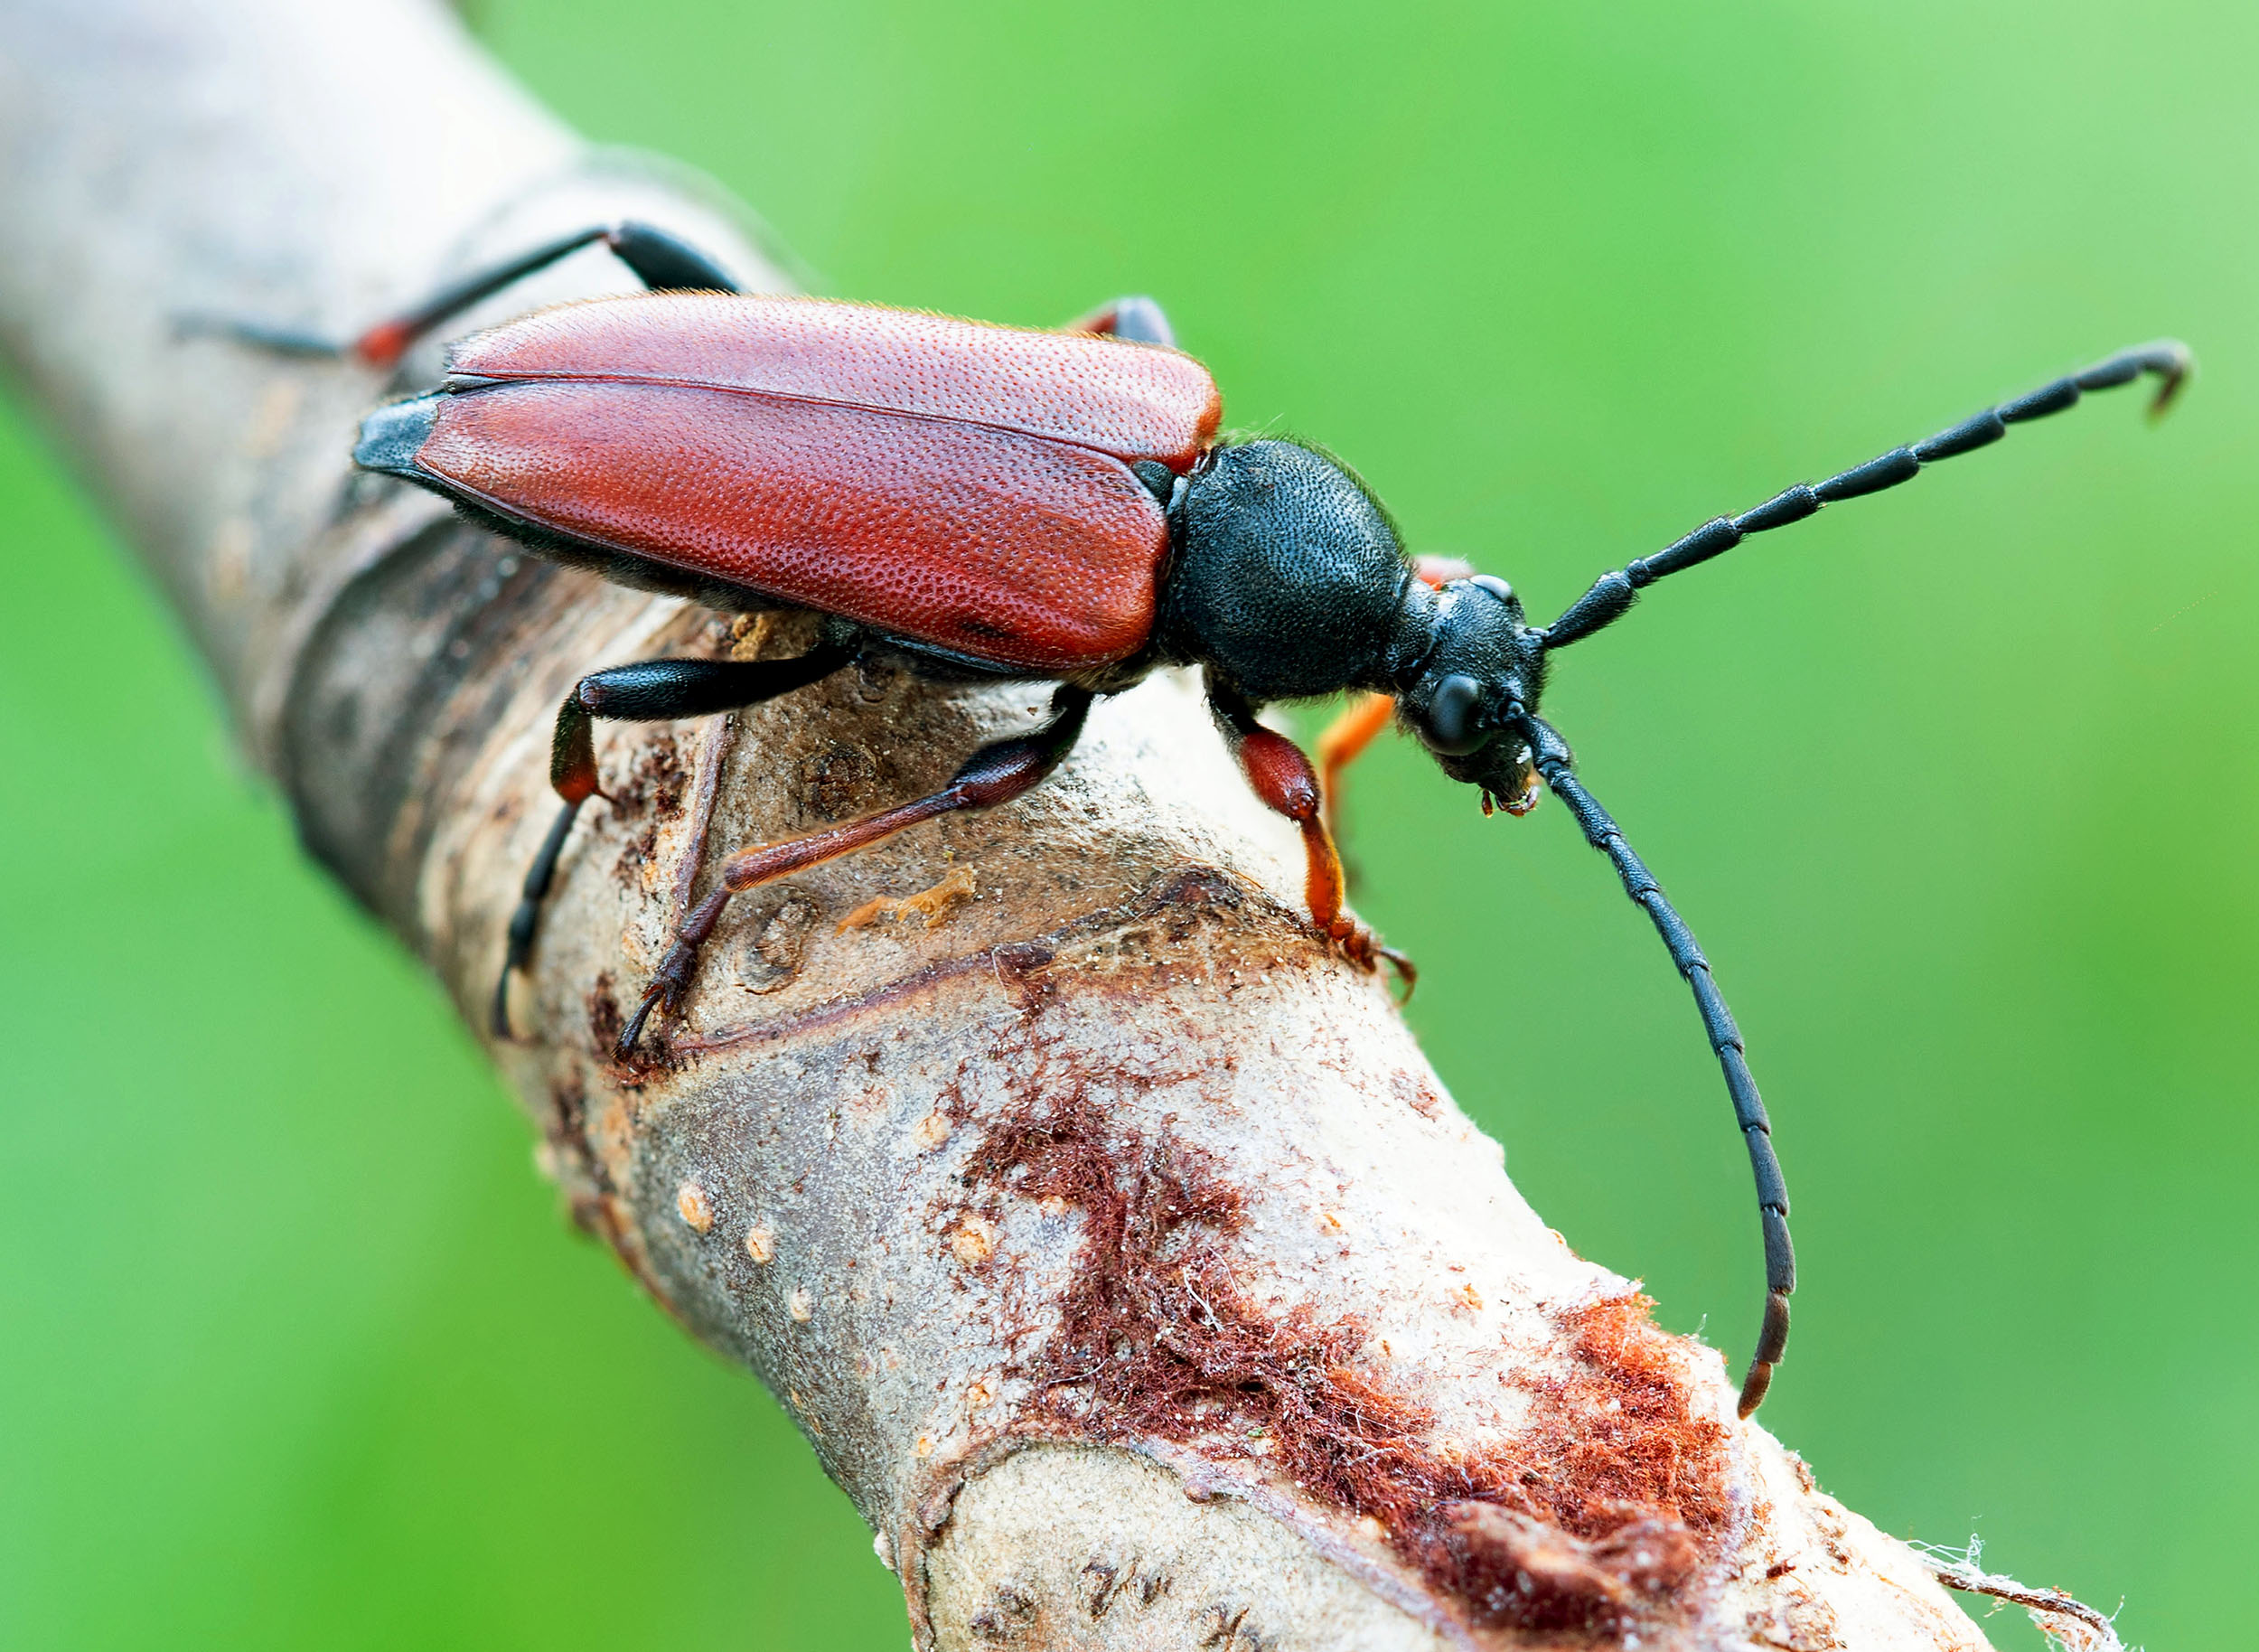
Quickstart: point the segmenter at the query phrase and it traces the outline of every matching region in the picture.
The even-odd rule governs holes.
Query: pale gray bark
[[[1739,1423],[1718,1356],[1647,1328],[1624,1281],[1575,1257],[1504,1179],[1500,1154],[1445,1097],[1378,984],[1329,954],[1301,920],[1295,840],[1250,800],[1186,684],[1159,679],[1095,713],[1092,738],[1055,784],[993,817],[959,817],[754,898],[724,921],[663,1065],[615,1069],[602,1036],[662,949],[677,872],[709,796],[717,846],[804,830],[933,785],[986,733],[1028,723],[1038,691],[938,690],[867,670],[739,718],[734,742],[687,729],[606,731],[599,753],[620,810],[592,807],[573,843],[517,1018],[530,1037],[497,1049],[577,1211],[686,1327],[760,1373],[872,1526],[920,1635],[940,1645],[1412,1648],[1641,1639],[1683,1645],[1980,1647],[1982,1639],[1910,1553],[1833,1503],[1763,1429]],[[519,877],[548,822],[546,733],[556,701],[583,670],[670,649],[791,650],[804,620],[740,625],[554,569],[452,521],[435,501],[349,475],[350,433],[387,387],[368,371],[174,336],[176,314],[219,310],[349,332],[472,263],[579,223],[637,213],[723,251],[754,286],[783,284],[730,216],[684,182],[598,158],[493,70],[442,12],[406,0],[342,8],[288,0],[17,0],[0,12],[0,176],[12,245],[0,265],[0,334],[12,366],[171,595],[314,849],[436,970],[478,1027]],[[595,252],[509,296],[495,314],[627,281]],[[972,897],[919,919],[837,926],[856,907],[970,877]],[[1438,1512],[1473,1488],[1491,1505]]]

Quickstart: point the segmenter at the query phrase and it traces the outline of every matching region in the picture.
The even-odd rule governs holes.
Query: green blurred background
[[[1425,549],[1474,556],[1550,613],[1606,566],[2121,345],[2170,331],[2196,343],[2206,371],[2175,418],[2151,430],[2126,392],[1680,579],[1563,663],[1548,709],[1701,933],[1750,1037],[1795,1191],[1804,1281],[1793,1352],[1765,1418],[1843,1499],[1896,1534],[1987,1544],[1988,1561],[2114,1607],[2130,1641],[2206,1647],[2242,1630],[2259,1441],[2253,1309],[2259,681],[2254,436],[2259,436],[2259,14],[2247,5],[1945,4],[1289,8],[491,0],[479,29],[536,90],[595,136],[676,153],[732,184],[842,294],[1040,324],[1123,289],[1161,295],[1243,425],[1283,424],[1351,455]],[[430,984],[297,855],[276,801],[238,761],[202,672],[119,545],[20,408],[0,428],[0,996],[9,1006],[8,1196],[0,1207],[0,1640],[11,1647],[899,1647],[897,1590],[774,1404],[687,1342],[558,1218],[514,1111]],[[1413,1020],[1460,1101],[1505,1143],[1520,1187],[1580,1251],[1647,1281],[1665,1322],[1746,1353],[1758,1269],[1746,1169],[1682,986],[1562,810],[1495,821],[1392,740],[1362,771],[1348,809],[1365,911],[1424,966]],[[1990,1623],[2003,1647],[2039,1644],[2014,1614]]]

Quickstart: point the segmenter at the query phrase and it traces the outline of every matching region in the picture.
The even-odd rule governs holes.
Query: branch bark
[[[1104,706],[1060,778],[996,817],[955,817],[734,909],[659,1059],[621,1069],[605,1054],[623,1003],[656,962],[698,848],[797,832],[931,787],[985,736],[1028,722],[1041,699],[1023,688],[947,690],[869,669],[738,717],[732,735],[611,730],[599,753],[616,809],[592,809],[570,846],[516,1018],[531,1037],[497,1047],[573,1207],[686,1328],[760,1374],[872,1526],[923,1644],[944,1646],[1460,1648],[1560,1644],[1982,1647],[1918,1559],[1817,1491],[1803,1464],[1734,1411],[1719,1356],[1654,1328],[1629,1283],[1578,1258],[1525,1205],[1416,1050],[1380,986],[1340,964],[1300,917],[1296,840],[1248,798],[1186,684],[1161,679]],[[549,567],[451,519],[436,502],[350,474],[350,434],[387,386],[352,364],[282,360],[174,333],[174,315],[214,310],[349,332],[464,267],[568,228],[633,213],[716,247],[757,287],[785,284],[739,221],[690,180],[594,154],[497,73],[440,11],[409,0],[336,8],[282,0],[17,0],[0,15],[0,189],[14,234],[0,271],[0,344],[195,634],[258,760],[294,801],[309,846],[437,972],[478,1028],[518,880],[548,821],[545,740],[556,702],[585,669],[670,650],[790,652],[804,616],[730,622]],[[513,291],[497,313],[625,285],[595,252]],[[922,918],[864,909],[940,887]]]

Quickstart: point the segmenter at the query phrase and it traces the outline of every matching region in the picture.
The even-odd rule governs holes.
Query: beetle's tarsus
[[[1374,949],[1377,957],[1390,964],[1396,975],[1401,990],[1395,1000],[1401,1005],[1409,1002],[1418,982],[1418,969],[1402,951],[1376,943]]]
[[[202,312],[177,313],[171,321],[174,338],[221,337],[257,346],[279,354],[334,360],[346,354],[348,346],[306,330],[270,324],[242,318]]]
[[[616,1040],[613,1053],[615,1059],[624,1063],[632,1058],[650,1015],[656,1007],[671,1016],[680,1003],[697,955],[695,947],[679,939],[670,949],[633,1014]]]
[[[613,1054],[616,1060],[623,1062],[631,1059],[648,1018],[657,1000],[658,994],[655,990],[647,992],[615,1043]]]
[[[1417,971],[1402,953],[1384,945],[1369,926],[1344,913],[1335,917],[1325,928],[1328,937],[1349,961],[1368,973],[1377,973],[1383,960],[1390,963],[1401,977],[1416,980]]]

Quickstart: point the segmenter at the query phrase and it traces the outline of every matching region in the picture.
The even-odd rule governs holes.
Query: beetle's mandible
[[[726,271],[697,249],[649,225],[622,222],[566,237],[455,284],[346,347],[369,365],[393,368],[410,344],[468,306],[585,245],[607,245],[651,291],[540,312],[455,345],[442,388],[370,415],[354,458],[451,498],[466,514],[546,556],[726,611],[799,605],[828,615],[819,645],[789,662],[654,660],[599,671],[578,682],[557,718],[551,782],[564,801],[511,920],[492,1019],[506,1037],[508,978],[530,961],[542,903],[578,809],[599,790],[591,719],[674,719],[771,699],[880,652],[936,677],[1055,681],[1050,715],[1036,729],[974,752],[942,790],[811,837],[741,850],[684,924],[618,1043],[626,1056],[653,1010],[672,1013],[730,896],[951,812],[997,807],[1037,786],[1073,749],[1092,703],[1167,665],[1201,667],[1215,721],[1260,799],[1298,827],[1308,852],[1307,898],[1316,928],[1359,967],[1408,966],[1347,912],[1319,774],[1296,745],[1256,721],[1264,703],[1352,690],[1363,696],[1321,745],[1328,778],[1392,718],[1426,745],[1446,774],[1516,814],[1551,790],[1651,920],[1694,998],[1750,1155],[1761,1212],[1767,1300],[1739,1409],[1754,1412],[1785,1349],[1795,1274],[1786,1187],[1740,1037],[1696,941],[1616,823],[1575,774],[1570,746],[1538,713],[1551,655],[1620,618],[1642,588],[1836,502],[1890,487],[2098,390],[2155,374],[2161,411],[2187,378],[2189,353],[2173,341],[2136,347],[1814,484],[1799,483],[1602,577],[1548,626],[1533,626],[1503,578],[1406,554],[1386,513],[1354,474],[1326,454],[1287,440],[1219,441],[1219,392],[1149,299],[1124,298],[1057,333],[1005,328],[851,303],[737,295]],[[331,349],[294,333],[234,328],[273,347]]]

